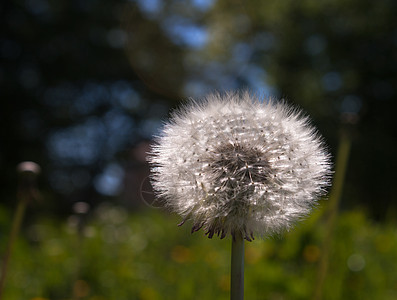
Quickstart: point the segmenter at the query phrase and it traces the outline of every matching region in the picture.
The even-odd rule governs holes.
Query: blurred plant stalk
[[[337,153],[337,159],[335,167],[335,174],[326,212],[328,217],[326,223],[325,236],[321,250],[321,255],[319,263],[315,290],[313,300],[321,300],[323,295],[324,284],[328,271],[330,251],[332,244],[336,219],[338,214],[338,210],[343,188],[345,177],[351,146],[351,138],[346,129],[342,129],[340,141]]]
[[[2,299],[8,267],[12,251],[13,245],[19,232],[23,219],[27,205],[32,201],[39,198],[39,195],[37,187],[37,177],[40,172],[40,166],[33,162],[26,161],[21,163],[17,166],[17,170],[19,177],[19,181],[17,194],[17,198],[18,204],[12,222],[12,224],[6,251],[4,255],[3,262],[1,269],[0,286],[0,299]]]
[[[84,231],[86,223],[86,218],[88,213],[90,209],[90,205],[85,202],[76,202],[73,206],[74,215],[77,221],[76,226],[76,234],[77,238],[75,246],[75,253],[77,260],[77,265],[75,271],[74,279],[72,280],[73,284],[72,289],[72,300],[78,300],[83,298],[87,295],[87,291],[88,287],[86,282],[80,278],[81,276],[83,261],[83,252],[85,236],[84,235]]]

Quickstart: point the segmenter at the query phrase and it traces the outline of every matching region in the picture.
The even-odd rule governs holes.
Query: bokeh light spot
[[[347,265],[350,270],[354,272],[358,272],[364,269],[364,268],[366,264],[365,260],[363,256],[357,253],[350,255],[347,261]]]

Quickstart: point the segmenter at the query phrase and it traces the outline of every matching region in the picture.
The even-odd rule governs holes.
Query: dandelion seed
[[[164,199],[166,206],[183,217],[182,224],[189,220],[193,221],[192,232],[203,229],[209,238],[217,235],[223,238],[228,234],[241,236],[250,242],[256,236],[263,236],[280,233],[291,228],[297,221],[308,214],[319,197],[323,195],[330,181],[330,158],[319,135],[302,113],[282,102],[268,101],[261,101],[247,93],[230,93],[223,95],[211,94],[200,103],[193,101],[173,114],[170,121],[166,124],[151,151],[149,158],[152,168],[152,180],[154,188],[158,195]]]

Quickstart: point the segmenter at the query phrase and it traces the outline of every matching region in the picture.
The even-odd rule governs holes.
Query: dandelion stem
[[[317,282],[314,294],[313,300],[318,300],[322,299],[324,285],[328,270],[330,251],[332,247],[333,235],[338,213],[338,208],[341,196],[350,152],[351,144],[350,138],[346,132],[342,132],[339,146],[337,154],[337,159],[335,169],[335,174],[333,183],[333,187],[330,194],[328,208],[328,216],[325,235],[321,251],[322,255],[320,259],[318,267]]]
[[[230,300],[244,300],[244,240],[241,234],[239,235],[237,234],[233,236],[232,243],[231,266],[231,295]]]
[[[1,267],[0,282],[0,300],[2,299],[8,267],[11,256],[14,243],[18,235],[23,219],[27,205],[32,201],[38,198],[39,195],[37,190],[36,183],[36,177],[40,172],[40,166],[35,163],[31,162],[23,162],[18,165],[17,170],[19,173],[19,181],[17,194],[17,198],[18,204],[12,222],[10,234],[5,254],[4,253],[3,263]]]

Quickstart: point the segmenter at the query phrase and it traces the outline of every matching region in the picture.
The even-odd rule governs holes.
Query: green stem
[[[236,235],[233,237],[232,242],[231,267],[231,295],[230,300],[244,300],[244,240],[241,235]]]
[[[10,259],[12,251],[12,247],[17,236],[22,222],[26,207],[27,202],[26,199],[19,199],[17,207],[16,212],[13,219],[10,235],[2,266],[0,281],[0,299],[2,299],[2,297],[8,266]]]
[[[40,166],[35,163],[31,162],[23,162],[18,165],[17,170],[20,175],[19,180],[19,184],[17,194],[17,206],[16,211],[13,218],[11,228],[9,239],[4,257],[3,263],[1,267],[0,284],[0,300],[2,299],[8,267],[12,251],[12,248],[19,232],[22,223],[26,208],[29,202],[35,199],[38,195],[36,187],[36,177],[40,172]]]
[[[332,248],[333,235],[335,224],[338,213],[338,209],[342,193],[351,145],[351,141],[346,132],[342,132],[341,138],[337,154],[337,159],[335,167],[335,172],[334,179],[328,205],[328,217],[326,225],[325,236],[321,251],[321,255],[318,267],[317,282],[313,299],[318,300],[322,299],[324,285],[328,270],[330,252],[331,246]]]

